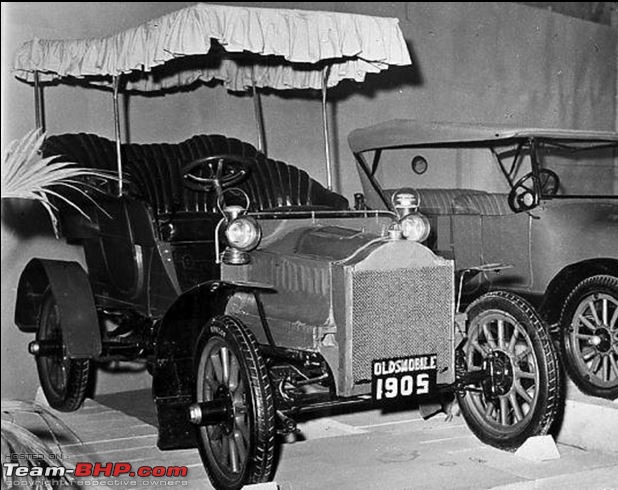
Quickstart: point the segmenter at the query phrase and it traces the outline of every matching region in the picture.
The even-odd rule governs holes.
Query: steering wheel
[[[539,196],[534,188],[534,172],[529,172],[522,177],[513,185],[508,197],[508,204],[515,213],[531,209],[537,205],[539,201]],[[540,169],[538,173],[540,191],[542,195],[554,196],[558,191],[560,186],[560,180],[558,176],[554,171],[547,169]]]
[[[189,189],[202,192],[209,192],[217,188],[222,189],[234,186],[243,180],[248,174],[253,160],[239,155],[229,154],[218,154],[194,160],[186,164],[182,167],[183,183]]]

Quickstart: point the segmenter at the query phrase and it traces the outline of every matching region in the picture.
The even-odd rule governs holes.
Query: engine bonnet
[[[239,266],[222,265],[222,279],[251,282],[259,282],[271,285],[276,294],[264,294],[262,299],[268,316],[319,326],[333,324],[333,272],[343,268],[383,271],[443,264],[445,260],[437,256],[423,245],[403,239],[391,240],[372,232],[340,226],[324,225],[297,228],[266,242],[251,254],[250,264]]]
[[[361,230],[339,226],[332,226],[305,227],[296,229],[271,244],[265,245],[262,249],[287,255],[295,255],[320,259],[326,262],[338,261],[350,256],[371,242],[380,237],[374,233],[369,233]]]

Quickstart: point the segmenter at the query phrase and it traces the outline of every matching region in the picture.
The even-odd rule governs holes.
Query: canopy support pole
[[[329,67],[325,67],[322,73],[322,87],[321,91],[322,95],[321,99],[322,103],[322,118],[323,128],[324,144],[326,167],[327,190],[333,190],[333,182],[332,167],[330,145],[330,139],[328,119],[327,108],[327,80],[329,71]]]
[[[253,75],[252,78],[252,96],[254,104],[254,112],[257,125],[258,150],[267,156],[266,141],[262,108],[261,99],[261,94],[258,92]]]
[[[44,103],[43,92],[43,88],[40,83],[39,72],[37,69],[34,73],[34,83],[35,105],[35,125],[43,134],[46,130],[45,119]]]
[[[120,76],[113,76],[113,101],[114,123],[114,129],[116,150],[116,154],[118,178],[118,197],[122,197],[123,193],[123,170],[121,154],[121,130],[118,97],[120,80]]]

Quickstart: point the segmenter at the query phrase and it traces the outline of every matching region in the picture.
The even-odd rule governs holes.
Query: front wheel
[[[574,382],[584,393],[594,396],[612,399],[618,398],[618,278],[607,275],[596,275],[581,281],[568,296],[561,314],[561,351],[567,371]]]
[[[87,359],[72,359],[66,356],[66,350],[63,339],[63,333],[58,306],[52,293],[48,291],[43,299],[36,338],[38,342],[43,343],[53,342],[57,347],[55,352],[38,356],[36,359],[40,383],[49,405],[56,410],[68,412],[77,410],[82,404],[86,396],[91,365],[91,361]]]
[[[217,489],[237,489],[247,484],[265,482],[271,479],[274,468],[275,436],[275,410],[270,381],[264,361],[259,352],[255,336],[238,320],[229,316],[218,316],[209,321],[196,354],[196,404],[223,406],[225,415],[216,423],[198,426],[197,431],[199,451],[211,481]]]
[[[560,374],[558,360],[549,336],[541,319],[527,302],[514,294],[503,292],[493,292],[482,296],[468,307],[468,339],[464,346],[464,368],[469,372],[481,372],[479,377],[458,394],[458,400],[464,417],[469,427],[481,441],[501,449],[515,450],[529,437],[547,434],[556,417],[560,401]]]

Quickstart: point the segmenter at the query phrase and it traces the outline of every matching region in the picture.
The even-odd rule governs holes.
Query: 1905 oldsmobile
[[[527,302],[512,293],[496,291],[480,296],[461,312],[454,262],[423,246],[431,227],[419,210],[418,192],[405,188],[392,193],[393,210],[376,211],[350,210],[346,199],[321,185],[295,166],[271,159],[248,143],[218,135],[200,135],[178,144],[122,144],[89,134],[50,135],[43,151],[97,169],[110,169],[123,162],[120,193],[114,180],[89,182],[90,196],[96,203],[89,212],[90,220],[67,210],[61,217],[65,239],[84,246],[88,272],[77,263],[33,258],[20,279],[15,321],[22,330],[37,335],[29,349],[35,356],[43,389],[51,406],[64,411],[77,410],[85,398],[88,377],[95,361],[144,359],[153,377],[153,396],[157,411],[160,449],[198,447],[212,483],[220,489],[269,480],[274,475],[276,434],[294,432],[296,415],[336,407],[397,403],[411,406],[454,393],[470,427],[480,439],[499,448],[514,449],[531,436],[549,433],[560,407],[560,376],[556,356],[544,324]],[[268,10],[199,5],[191,9],[192,16],[212,16],[231,8],[236,16],[271,16]],[[310,12],[283,11],[289,18],[312,23]],[[383,36],[397,22],[383,18]],[[360,33],[364,16],[351,16]],[[332,13],[334,25],[350,21]]]

